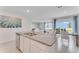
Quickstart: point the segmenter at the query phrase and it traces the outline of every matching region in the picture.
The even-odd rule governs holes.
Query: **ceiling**
[[[47,19],[47,20],[58,17],[66,16],[70,15],[79,14],[79,6],[64,6],[60,8],[59,8],[56,6],[0,6],[0,12],[6,13],[13,14],[20,16],[25,17],[29,19],[38,19],[43,20]],[[28,10],[31,12],[27,13],[27,11]]]

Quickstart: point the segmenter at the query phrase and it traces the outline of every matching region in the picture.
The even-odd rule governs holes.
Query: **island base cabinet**
[[[31,53],[44,53],[46,51],[44,50],[34,46],[31,46]]]
[[[48,52],[49,46],[44,45],[39,42],[37,42],[33,40],[31,40],[31,52],[34,53],[44,53]]]
[[[24,37],[22,36],[20,36],[20,49],[22,53],[24,50]]]
[[[18,48],[19,50],[20,46],[20,35],[18,34],[16,34],[16,48]]]
[[[27,53],[31,52],[30,51],[30,39],[26,37],[24,37],[24,51],[22,52]]]
[[[33,40],[29,38],[22,36],[20,36],[20,50],[24,53],[47,53],[50,48],[50,46],[48,46],[39,42]]]

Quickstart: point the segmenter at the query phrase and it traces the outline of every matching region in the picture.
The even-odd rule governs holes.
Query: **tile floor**
[[[69,43],[69,47],[67,44],[68,44],[67,39],[66,41],[61,39],[59,35],[57,41],[52,47],[54,48],[50,48],[52,49],[48,51],[50,52],[59,53],[79,53],[79,47],[76,46],[76,42],[75,37],[71,36],[68,37],[70,37],[69,41],[70,39]]]
[[[16,42],[15,41],[11,41],[9,42],[5,42],[7,43],[0,44],[0,53],[20,53],[20,52],[16,47]]]
[[[79,47],[76,47],[75,42],[75,37],[70,36],[70,43],[68,48],[67,43],[67,41],[63,41],[64,42],[63,44],[61,39],[61,38],[57,36],[58,38],[55,44],[49,49],[49,53],[79,53]],[[6,43],[0,44],[0,53],[20,53],[20,52],[16,47],[16,41],[11,41]]]

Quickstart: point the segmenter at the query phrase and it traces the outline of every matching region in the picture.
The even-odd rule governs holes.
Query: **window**
[[[60,32],[64,29],[68,30],[67,31],[67,32],[72,33],[73,31],[73,30],[72,26],[73,28],[72,24],[73,26],[72,22],[62,21],[64,22],[57,22],[56,25],[56,29],[60,30]]]
[[[47,22],[49,23],[45,23],[45,28],[46,30],[53,29],[53,23],[51,22]]]

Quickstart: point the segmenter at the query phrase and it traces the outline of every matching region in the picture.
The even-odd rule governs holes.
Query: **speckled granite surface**
[[[21,35],[30,39],[36,41],[40,43],[48,46],[52,46],[55,42],[56,41],[56,37],[55,33],[51,32],[53,33],[36,33],[37,35],[30,36],[26,34],[22,33],[15,33]]]

